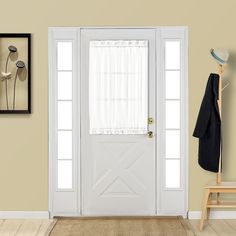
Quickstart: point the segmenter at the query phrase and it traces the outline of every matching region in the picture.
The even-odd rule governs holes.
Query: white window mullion
[[[73,145],[72,141],[73,129],[73,116],[72,118],[73,110],[72,108],[73,104],[73,94],[72,92],[73,82],[72,78],[73,74],[73,50],[74,44],[72,40],[61,40],[59,39],[56,41],[57,49],[56,53],[57,61],[56,71],[57,75],[56,79],[57,87],[56,85],[57,101],[57,140],[57,185],[56,192],[65,191],[73,191],[73,171],[73,167],[74,163],[73,156]],[[67,129],[69,131],[60,131],[63,129]],[[62,138],[62,134],[64,134],[64,138]]]
[[[186,115],[187,98],[185,91],[187,89],[186,84],[186,73],[187,47],[186,43],[186,28],[178,29],[178,27],[171,29],[173,28],[162,28],[161,33],[162,47],[161,59],[164,63],[159,67],[162,71],[161,82],[164,93],[160,99],[163,101],[160,110],[163,114],[161,122],[163,126],[163,132],[164,142],[161,148],[161,157],[160,161],[161,169],[160,208],[160,212],[164,214],[181,214],[186,213],[186,196],[187,192],[186,177],[187,170],[186,169],[186,152],[187,138],[186,133],[187,127],[185,121],[187,120]]]
[[[78,131],[76,128],[77,126],[75,119],[75,105],[77,97],[73,88],[73,87],[77,85],[76,79],[77,73],[76,56],[77,58],[77,29],[49,29],[50,41],[49,40],[50,49],[49,47],[51,57],[49,58],[50,68],[50,76],[49,80],[50,92],[49,96],[50,104],[50,126],[54,127],[53,129],[50,127],[49,140],[50,138],[50,156],[52,156],[50,163],[50,167],[53,173],[50,177],[50,191],[52,196],[50,199],[50,211],[55,215],[62,215],[68,213],[77,213],[77,196],[78,192],[76,187],[77,183],[76,175],[77,171],[77,161],[75,157],[75,141],[74,137]]]
[[[165,130],[166,128],[165,137],[165,159],[165,188],[170,189],[181,189],[181,171],[180,173],[181,159],[180,153],[181,137],[181,100],[180,98],[181,94],[180,88],[181,61],[181,39],[163,39],[164,49],[164,54],[165,58],[164,63],[164,70],[165,98]],[[176,160],[167,159],[171,156],[170,155]],[[173,132],[172,129],[176,129]]]

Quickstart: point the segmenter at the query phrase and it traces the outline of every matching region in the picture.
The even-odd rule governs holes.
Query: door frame
[[[164,70],[163,57],[164,59],[163,39],[175,39],[177,36],[181,38],[184,46],[181,50],[183,63],[183,71],[181,85],[182,97],[184,100],[181,106],[181,114],[183,132],[181,138],[184,142],[182,145],[184,156],[182,160],[181,171],[182,187],[179,191],[175,189],[163,189],[163,183],[164,177],[162,171],[165,166],[163,161],[160,155],[160,151],[163,147],[163,143],[161,138],[163,130],[160,124],[163,124],[164,116],[159,116],[158,123],[156,126],[156,168],[157,172],[156,181],[156,199],[158,211],[156,215],[180,215],[187,216],[188,206],[188,28],[185,26],[169,26],[165,27],[48,27],[48,53],[49,67],[48,71],[49,75],[49,137],[49,173],[48,171],[49,178],[48,190],[49,212],[51,217],[56,216],[81,216],[81,192],[79,187],[75,188],[75,186],[79,186],[81,180],[79,172],[81,166],[80,145],[80,141],[73,145],[73,159],[74,163],[73,168],[73,186],[72,191],[68,190],[59,191],[55,188],[56,172],[55,158],[57,145],[55,144],[57,139],[55,127],[56,115],[56,101],[55,103],[56,93],[55,91],[57,87],[55,82],[56,74],[56,49],[55,45],[58,40],[71,40],[74,42],[73,63],[73,119],[73,140],[80,140],[81,135],[80,132],[80,96],[77,95],[80,90],[80,83],[81,79],[80,68],[80,47],[81,43],[80,38],[81,29],[156,29],[156,52],[161,52],[156,54],[156,100],[156,117],[163,112],[163,105],[164,93],[163,95],[164,81],[163,76]],[[173,212],[162,210],[163,200],[162,192],[169,194],[176,192],[177,196],[180,191],[184,191],[183,192],[184,202],[184,212]],[[55,193],[60,195],[59,199],[67,199],[71,204],[69,211],[54,211]]]

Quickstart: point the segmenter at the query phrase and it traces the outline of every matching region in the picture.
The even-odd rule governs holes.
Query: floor
[[[49,235],[51,230],[57,221],[52,219],[38,220],[16,220],[10,219],[8,220],[0,220],[0,236],[47,236]]]
[[[199,220],[188,220],[188,223],[190,223],[190,228],[191,226],[192,230],[196,236],[236,236],[236,220],[210,220],[206,221],[203,229],[201,233],[199,230]]]
[[[154,225],[152,220],[148,219],[144,222],[146,227],[141,226],[139,222],[132,222],[135,224],[132,224],[129,219],[127,222],[119,222],[119,228],[123,228],[124,233],[110,232],[109,236],[133,236],[129,231],[133,228],[135,229],[134,234],[136,236],[205,236],[236,236],[236,220],[210,220],[206,221],[205,226],[202,232],[199,231],[199,220],[182,220],[181,224],[184,230],[179,228],[179,224],[172,220],[164,220]],[[54,220],[0,220],[0,236],[48,236],[51,229],[55,222]],[[95,234],[90,231],[92,227],[86,223],[83,223],[83,228],[78,224],[73,226],[73,221],[64,219],[61,223],[59,219],[57,224],[51,232],[50,236],[64,236],[79,235],[88,236],[92,235],[94,236],[102,234]],[[115,226],[115,221],[109,221],[110,224],[104,223],[100,223],[100,225],[96,227],[97,233],[103,227],[107,228]],[[79,228],[82,234],[78,234]],[[145,232],[143,231],[148,229],[149,233]],[[85,229],[87,233],[83,233]]]

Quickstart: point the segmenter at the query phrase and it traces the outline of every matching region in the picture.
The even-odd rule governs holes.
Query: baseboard
[[[222,211],[212,210],[210,213],[210,214],[209,218],[212,219],[236,219],[236,211]],[[188,214],[188,219],[200,219],[201,217],[201,211],[189,211]]]
[[[0,211],[0,219],[49,219],[49,212],[47,211]]]

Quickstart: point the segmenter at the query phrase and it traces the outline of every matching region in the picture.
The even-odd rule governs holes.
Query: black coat
[[[202,103],[200,109],[196,124],[193,134],[193,136],[199,138],[198,162],[201,167],[206,170],[214,172],[218,172],[219,165],[219,161],[221,150],[221,120],[217,101],[218,99],[219,75],[211,73],[208,80],[205,92]]]

